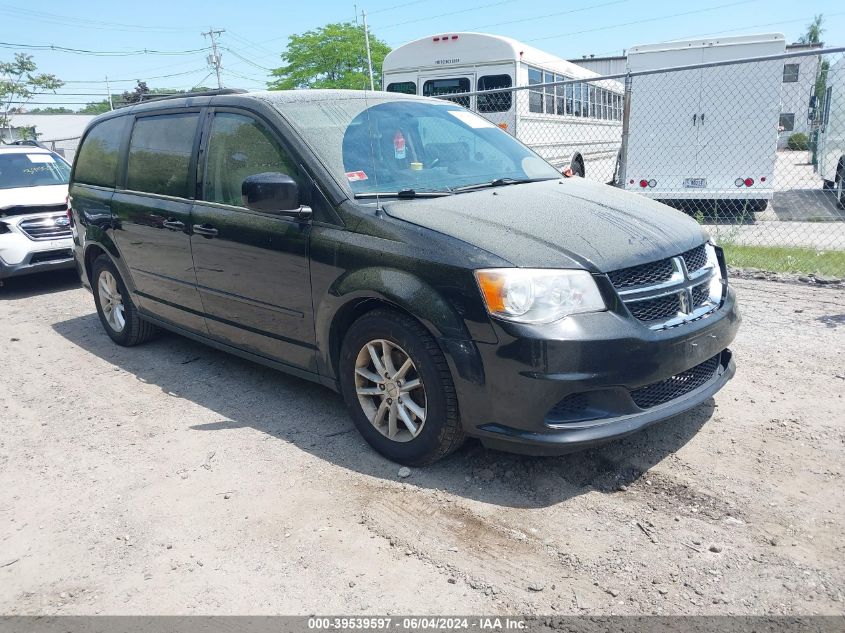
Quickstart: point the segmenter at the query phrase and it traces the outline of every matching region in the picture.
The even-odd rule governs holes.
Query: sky
[[[619,54],[633,45],[702,36],[772,32],[784,32],[788,42],[798,39],[815,14],[825,14],[823,41],[830,46],[845,46],[845,5],[838,0],[701,0],[695,3],[664,0],[584,0],[567,4],[556,0],[472,0],[458,3],[453,0],[365,0],[358,4],[334,0],[307,2],[241,0],[237,3],[188,0],[147,0],[143,3],[94,0],[71,2],[0,1],[0,61],[10,61],[16,51],[31,53],[41,72],[53,73],[66,82],[59,95],[38,95],[28,107],[35,108],[50,104],[73,108],[106,97],[105,76],[109,77],[112,93],[133,88],[136,79],[146,80],[150,87],[188,89],[197,85],[213,86],[216,81],[206,59],[209,40],[200,34],[211,27],[225,30],[221,38],[224,87],[259,89],[266,87],[270,69],[282,65],[280,57],[289,36],[335,21],[353,21],[366,10],[371,34],[396,47],[408,41],[442,32],[477,31],[510,36],[562,58]],[[19,45],[73,48],[120,55],[80,54],[56,50],[23,49]]]

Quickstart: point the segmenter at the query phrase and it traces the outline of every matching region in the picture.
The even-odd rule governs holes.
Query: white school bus
[[[465,96],[450,96],[450,100],[476,112],[515,136],[556,167],[570,167],[575,174],[607,182],[612,178],[616,158],[620,147],[623,103],[623,85],[613,80],[595,80],[599,75],[570,62],[503,36],[468,32],[451,32],[418,39],[397,48],[386,56],[383,67],[384,90],[435,97],[460,93],[471,93]],[[478,95],[473,93],[491,90],[503,90],[491,95]],[[556,82],[569,82],[561,85],[545,85]]]

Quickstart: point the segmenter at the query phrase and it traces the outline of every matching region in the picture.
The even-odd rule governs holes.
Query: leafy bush
[[[791,150],[796,150],[805,151],[809,149],[809,140],[806,134],[799,132],[793,134],[788,138],[787,147]]]

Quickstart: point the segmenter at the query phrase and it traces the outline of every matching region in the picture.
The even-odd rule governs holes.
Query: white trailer
[[[818,138],[817,163],[817,170],[824,182],[824,188],[834,189],[837,203],[840,208],[845,208],[845,56],[829,68],[827,75],[827,83],[824,95],[822,115]]]
[[[633,76],[624,182],[618,183],[626,189],[688,209],[695,203],[722,200],[722,207],[762,211],[773,196],[783,65],[783,60],[769,60],[745,64],[725,65]],[[627,53],[628,71],[635,72],[781,54],[786,51],[783,34],[765,34],[670,42],[632,47]]]
[[[611,180],[615,160],[621,143],[622,99],[623,86],[617,81],[595,80],[599,75],[558,57],[506,37],[480,33],[456,32],[422,38],[398,47],[386,56],[383,67],[384,90],[435,97],[450,94],[502,89],[501,93],[449,97],[452,101],[471,109],[512,134],[558,168],[570,167],[576,174],[607,181]],[[537,88],[517,90],[512,88],[531,86]],[[562,85],[550,86],[544,84],[568,82]]]

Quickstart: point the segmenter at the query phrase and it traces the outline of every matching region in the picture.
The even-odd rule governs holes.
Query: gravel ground
[[[845,614],[844,479],[845,455],[845,293],[841,289],[753,280],[737,280],[745,321],[735,348],[739,374],[711,403],[629,439],[563,458],[528,458],[487,451],[474,441],[446,461],[398,479],[399,467],[374,454],[353,429],[339,398],[326,390],[169,334],[134,350],[115,347],[99,327],[91,296],[68,275],[13,281],[0,291],[0,415],[5,431],[0,438],[0,614],[544,613],[577,614]]]

